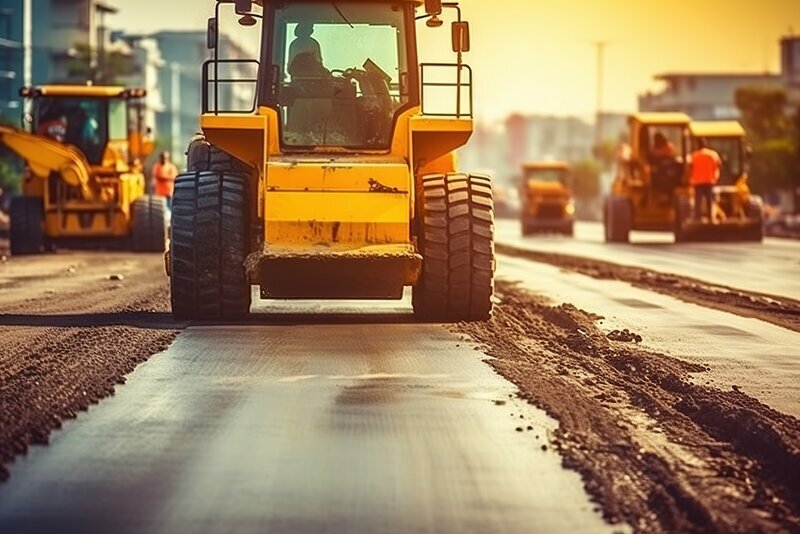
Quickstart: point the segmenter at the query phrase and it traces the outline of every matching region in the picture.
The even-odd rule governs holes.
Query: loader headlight
[[[565,213],[569,215],[574,215],[575,209],[574,203],[571,201],[566,204],[565,209]]]

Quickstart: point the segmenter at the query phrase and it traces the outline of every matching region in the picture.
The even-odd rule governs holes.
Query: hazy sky
[[[476,79],[476,112],[483,118],[501,118],[513,111],[589,115],[595,110],[596,70],[594,41],[609,41],[606,51],[605,109],[630,112],[636,108],[636,95],[654,87],[653,75],[669,71],[779,71],[779,38],[792,30],[800,33],[800,0],[461,0],[464,16],[472,23],[472,51],[466,55],[466,61],[472,65]],[[202,29],[213,10],[214,0],[108,0],[121,11],[107,21],[111,27],[138,32],[147,32],[165,29]],[[448,33],[445,27],[438,30],[424,30],[420,46],[421,59],[447,60],[441,37]],[[429,37],[434,32],[439,33],[434,40]]]

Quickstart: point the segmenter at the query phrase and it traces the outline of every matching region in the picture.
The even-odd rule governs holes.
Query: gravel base
[[[167,348],[176,335],[178,326],[169,315],[169,297],[160,257],[153,255],[110,254],[104,257],[96,256],[84,264],[75,258],[75,265],[56,275],[30,276],[30,270],[49,260],[58,260],[56,256],[44,256],[9,261],[0,273],[3,277],[2,285],[9,289],[31,288],[30,294],[41,294],[8,300],[9,290],[0,299],[0,412],[0,479],[8,478],[8,471],[4,466],[18,454],[24,454],[29,445],[48,442],[50,432],[103,398],[113,394],[115,385],[124,383],[126,375],[150,356]],[[125,268],[133,274],[121,277],[107,274]]]

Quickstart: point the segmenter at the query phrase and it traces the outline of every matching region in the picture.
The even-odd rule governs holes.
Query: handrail
[[[258,93],[259,78],[219,78],[219,68],[220,64],[239,64],[243,65],[250,64],[259,67],[260,61],[253,59],[209,59],[203,63],[202,70],[202,109],[203,113],[211,113],[215,114],[224,113],[251,114],[255,112]],[[219,98],[220,85],[235,85],[233,84],[246,83],[253,84],[253,104],[248,110],[220,109]],[[209,88],[213,85],[214,106],[209,101]],[[214,77],[211,77],[209,71],[213,65]],[[256,72],[260,71],[257,67]]]
[[[472,70],[470,66],[465,64],[451,63],[420,63],[421,106],[422,114],[429,116],[464,118],[473,118],[473,99]],[[426,111],[425,102],[425,87],[452,87],[456,88],[456,109],[454,113],[438,113]],[[441,68],[444,67],[449,67],[457,69],[455,82],[425,82],[425,72],[426,68]],[[462,105],[462,88],[468,88],[468,110],[465,112]],[[464,69],[468,74],[468,80],[464,81],[462,75]]]

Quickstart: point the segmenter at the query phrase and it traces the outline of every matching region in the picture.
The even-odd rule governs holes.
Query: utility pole
[[[98,17],[99,23],[97,29],[98,49],[96,63],[96,73],[93,77],[95,82],[99,82],[101,84],[108,83],[106,72],[107,67],[105,46],[106,42],[106,35],[105,16],[108,14],[114,14],[118,13],[118,9],[100,2],[93,5]],[[90,50],[90,56],[94,52]]]
[[[596,113],[595,142],[596,148],[599,148],[603,141],[603,108],[604,86],[604,77],[605,49],[609,42],[607,41],[594,41],[597,53],[596,102]]]
[[[170,129],[170,134],[172,142],[170,148],[171,152],[171,156],[176,162],[178,159],[177,155],[180,154],[182,149],[183,135],[181,128],[180,103],[182,66],[177,62],[172,62],[169,64],[170,74],[170,120],[171,124]]]
[[[33,85],[33,64],[32,51],[33,47],[32,36],[32,0],[23,0],[23,31],[22,40],[23,62],[23,86],[29,86]]]

